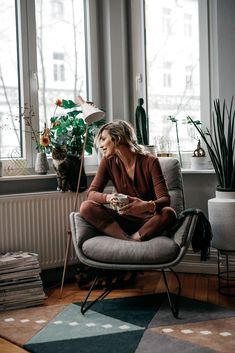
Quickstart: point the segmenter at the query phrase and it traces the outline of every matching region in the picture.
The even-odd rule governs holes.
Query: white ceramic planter
[[[201,157],[192,157],[191,160],[191,169],[196,170],[202,170],[207,168],[207,157],[203,157],[205,156]]]
[[[216,191],[216,197],[212,199],[208,200],[208,210],[209,220],[211,224],[213,234],[212,245],[215,248],[221,250],[235,250],[235,192],[221,191]]]

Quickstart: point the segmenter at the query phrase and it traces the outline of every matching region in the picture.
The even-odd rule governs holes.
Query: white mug
[[[123,194],[116,194],[115,197],[116,204],[114,206],[112,203],[111,207],[118,212],[119,212],[119,209],[129,203],[128,196]]]

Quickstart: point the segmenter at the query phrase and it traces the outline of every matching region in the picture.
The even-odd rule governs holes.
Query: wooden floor
[[[218,289],[217,276],[197,274],[180,273],[179,276],[182,286],[182,296],[188,297],[194,299],[205,301],[226,307],[235,309],[235,297],[227,296],[218,293]],[[109,294],[108,298],[134,296],[155,293],[165,291],[164,284],[160,273],[156,272],[150,273],[139,274],[134,285],[130,286],[129,288],[116,290]],[[48,297],[45,302],[45,305],[51,305],[67,303],[71,303],[83,300],[87,292],[86,290],[80,290],[75,281],[65,285],[61,300],[60,297],[60,290],[59,286],[52,289],[44,289]],[[12,344],[1,338],[0,339],[0,353],[19,353],[28,352],[23,349]],[[176,283],[171,273],[168,274],[169,284],[172,291],[176,288]],[[100,291],[94,291],[94,298]]]

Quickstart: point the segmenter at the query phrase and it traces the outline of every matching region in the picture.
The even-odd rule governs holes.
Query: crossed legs
[[[100,231],[112,237],[124,240],[133,240],[127,235],[137,231],[138,227],[134,225],[131,221],[122,216],[120,216],[117,212],[112,209],[108,208],[103,205],[93,201],[87,200],[82,203],[80,209],[80,213],[82,217]]]
[[[161,234],[165,230],[171,227],[176,222],[176,215],[174,210],[170,207],[164,207],[161,212],[155,215],[147,215],[143,218],[139,218],[130,216],[120,216],[117,212],[98,203],[90,200],[86,200],[81,204],[80,211],[81,216],[100,231],[108,235],[118,239],[127,240],[144,241]]]

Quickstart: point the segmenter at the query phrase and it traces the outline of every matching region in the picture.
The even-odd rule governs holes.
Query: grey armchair
[[[172,268],[178,264],[184,256],[190,244],[198,218],[197,214],[187,214],[176,230],[172,233],[159,236],[144,242],[130,242],[113,238],[100,233],[91,225],[84,220],[77,211],[70,214],[70,221],[73,243],[77,256],[81,263],[97,269],[139,271],[161,271],[162,273],[171,310],[174,316],[178,318],[179,308],[179,302],[181,290],[181,284],[178,275]],[[159,158],[162,169],[171,197],[171,206],[176,210],[177,216],[185,209],[183,187],[181,171],[178,160],[173,158],[163,158]],[[88,293],[81,307],[81,311],[83,314],[93,305],[99,300],[108,295],[113,289],[112,283],[95,300],[88,302],[91,293],[98,279],[98,274],[94,280]],[[166,270],[170,270],[174,274],[178,284],[178,290],[175,300],[170,292],[167,280]]]

